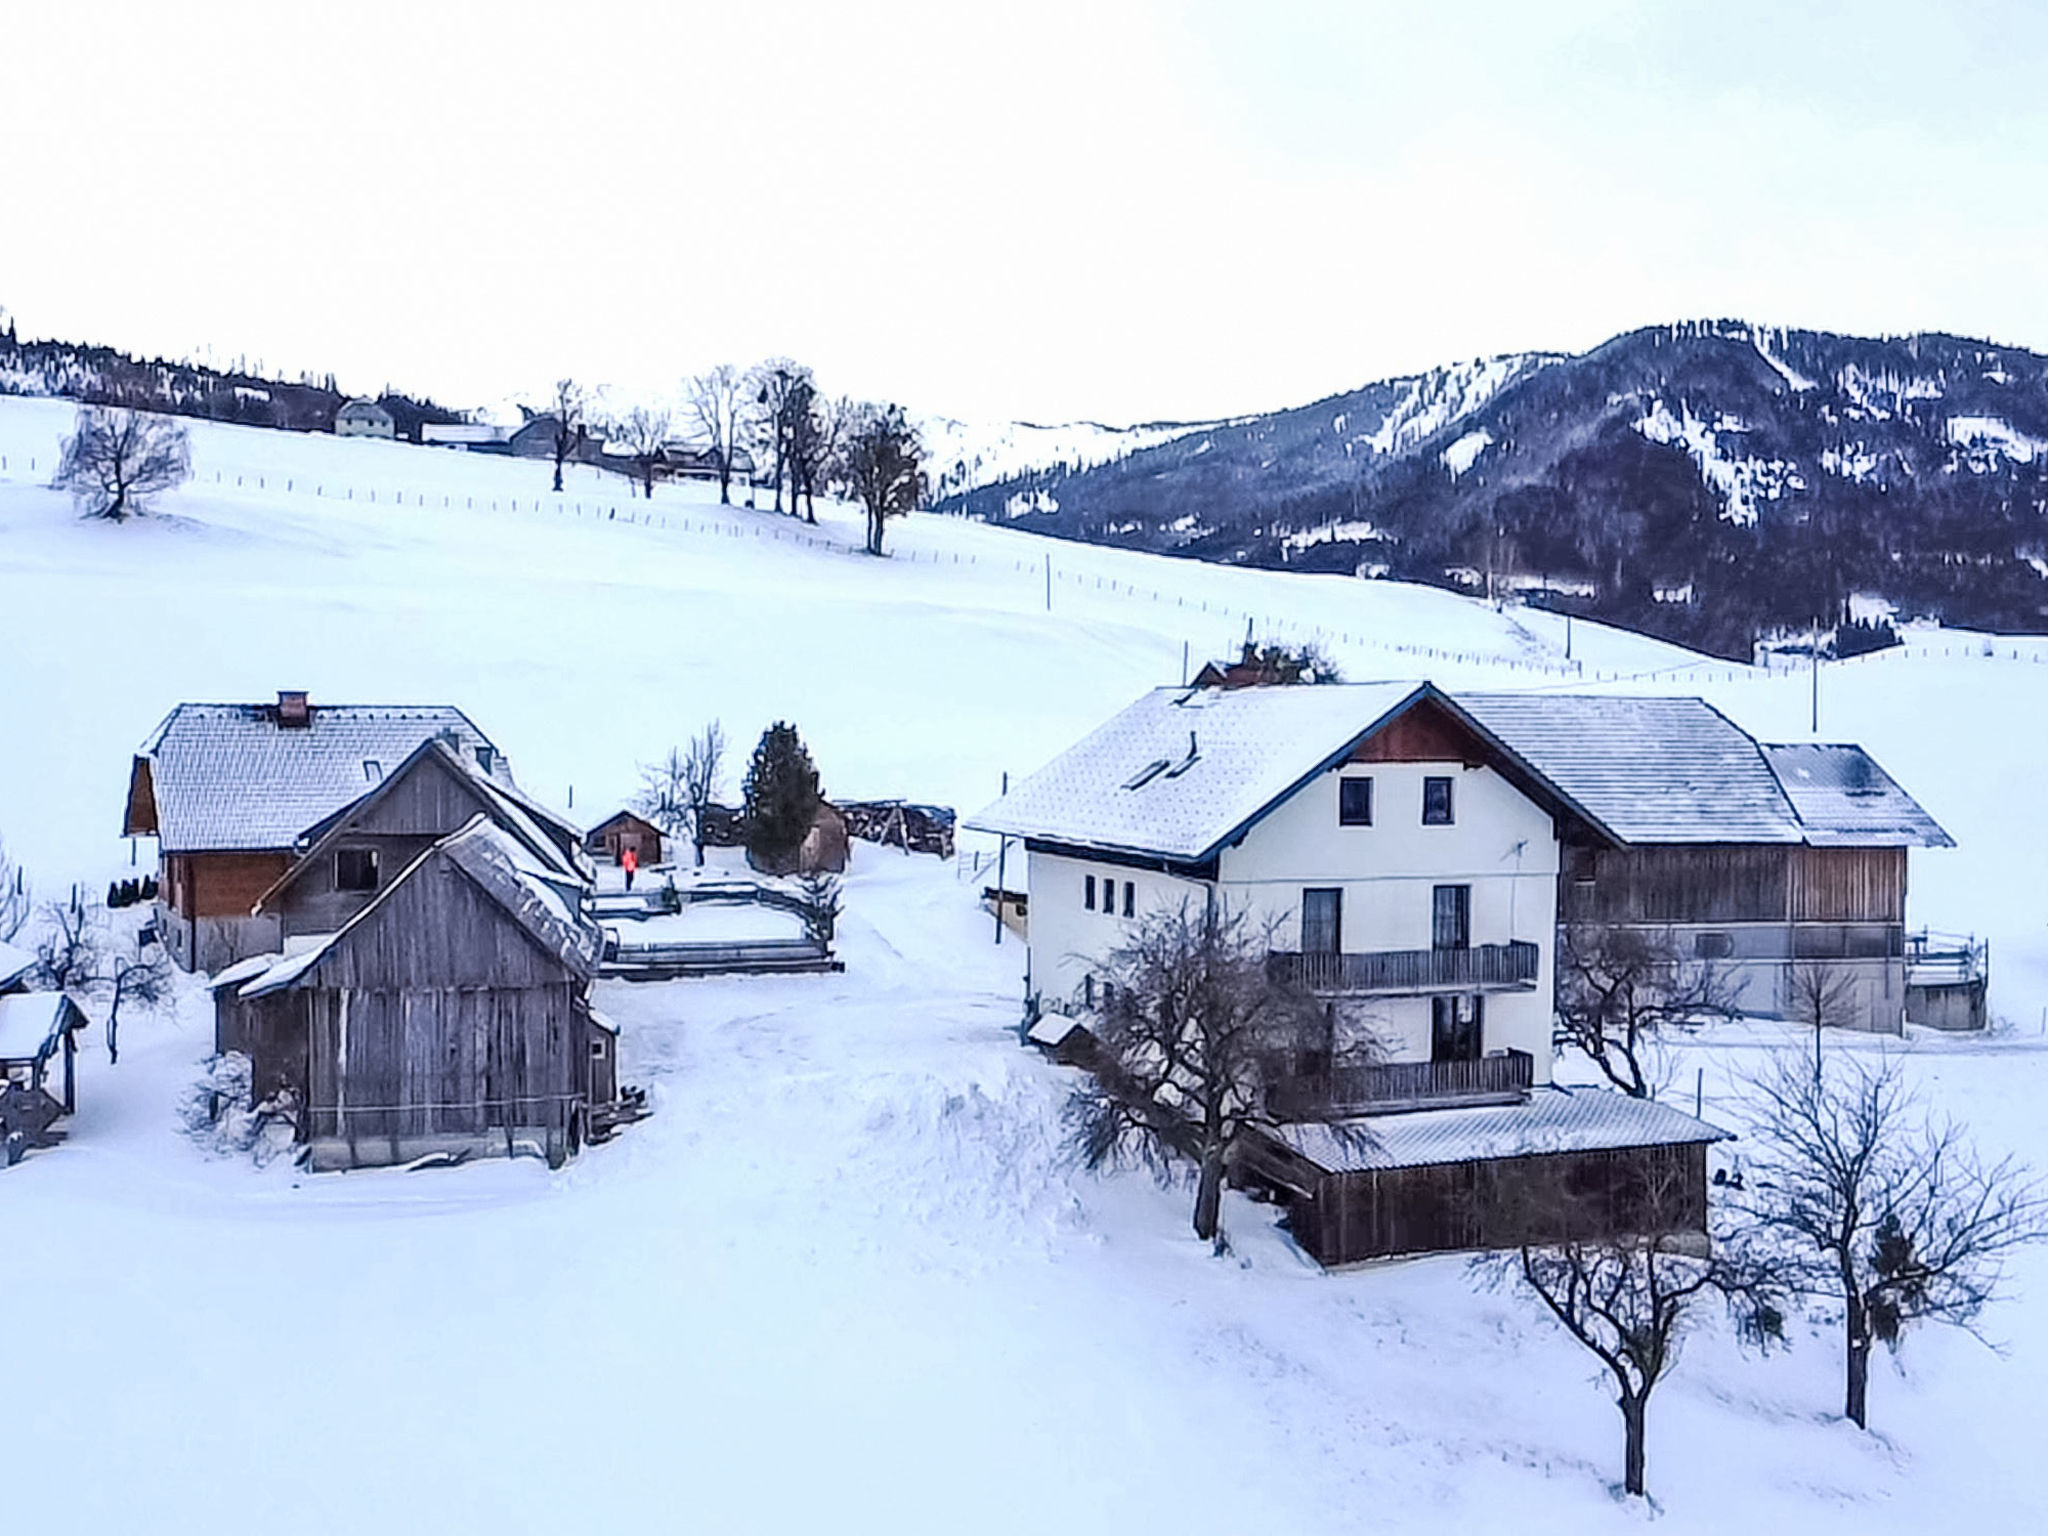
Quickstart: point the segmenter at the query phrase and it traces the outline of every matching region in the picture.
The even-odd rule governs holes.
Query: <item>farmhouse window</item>
[[[373,891],[378,888],[378,857],[376,849],[339,849],[335,856],[335,888],[340,891],[362,892]]]
[[[1304,953],[1333,954],[1341,951],[1341,922],[1342,888],[1311,888],[1303,890],[1301,925],[1301,947]]]
[[[1345,826],[1370,826],[1372,822],[1372,779],[1368,777],[1345,777],[1340,780],[1339,809],[1339,823]]]
[[[1726,932],[1710,931],[1698,933],[1695,937],[1695,954],[1698,959],[1721,959],[1731,957],[1734,950],[1733,937]]]
[[[1449,776],[1426,776],[1423,781],[1422,823],[1426,825],[1450,825],[1454,822],[1452,789],[1453,781]]]
[[[590,1054],[593,1059],[603,1059],[606,1055],[606,1042],[601,1038],[595,1038],[590,1043]]]
[[[1132,918],[1135,914],[1135,882],[1125,881],[1123,889],[1123,900],[1122,915],[1126,918]]]
[[[1468,949],[1470,944],[1470,885],[1437,885],[1433,890],[1432,948],[1439,951]]]
[[[1084,905],[1087,910],[1093,911],[1096,907],[1096,880],[1094,875],[1090,874],[1084,877]]]

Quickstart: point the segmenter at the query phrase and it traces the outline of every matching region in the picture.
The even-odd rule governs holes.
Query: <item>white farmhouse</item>
[[[353,399],[343,404],[336,412],[334,432],[337,436],[391,439],[395,437],[395,421],[389,410],[373,399]]]

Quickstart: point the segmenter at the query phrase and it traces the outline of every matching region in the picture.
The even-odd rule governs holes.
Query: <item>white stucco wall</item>
[[[1224,900],[1277,922],[1275,948],[1298,948],[1301,895],[1308,886],[1343,889],[1341,947],[1347,952],[1429,949],[1432,941],[1433,888],[1440,884],[1469,884],[1471,945],[1527,941],[1538,946],[1539,968],[1534,990],[1485,995],[1483,1049],[1521,1048],[1535,1058],[1538,1081],[1548,1081],[1559,849],[1550,816],[1492,770],[1452,762],[1355,765],[1324,773],[1291,796],[1220,856],[1218,888]],[[1122,881],[1137,883],[1137,912],[1205,895],[1200,883],[1093,861],[1034,852],[1029,856],[1030,930],[1034,984],[1051,1007],[1072,996],[1131,926],[1120,916]],[[1394,1060],[1427,1060],[1431,1049],[1431,1009],[1426,997],[1353,1002],[1342,1009],[1348,1029],[1376,1032]],[[1355,828],[1338,824],[1338,780],[1349,775],[1373,778],[1373,826]],[[1430,775],[1452,778],[1454,821],[1442,827],[1422,824],[1423,779]],[[1118,916],[1084,909],[1084,878],[1109,879],[1118,881]]]

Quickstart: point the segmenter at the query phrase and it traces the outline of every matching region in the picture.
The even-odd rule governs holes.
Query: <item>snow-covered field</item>
[[[555,1175],[536,1164],[314,1177],[206,1152],[180,1131],[179,1106],[211,1044],[203,1002],[126,1030],[119,1068],[90,1043],[71,1142],[0,1175],[11,1378],[25,1385],[5,1432],[13,1522],[39,1530],[207,1530],[255,1519],[324,1531],[561,1529],[1094,1531],[1172,1523],[1282,1531],[1632,1531],[1646,1515],[1616,1497],[1620,1421],[1589,1363],[1516,1294],[1475,1292],[1455,1258],[1317,1273],[1250,1202],[1228,1208],[1237,1251],[1220,1263],[1186,1234],[1184,1192],[1077,1172],[1058,1151],[1063,1075],[1015,1044],[1021,954],[974,904],[984,874],[861,846],[846,889],[845,975],[603,987],[599,1006],[623,1024],[625,1078],[650,1085],[658,1114]],[[977,806],[1131,697],[1245,633],[1319,634],[1351,677],[1430,676],[1445,684],[1698,691],[1768,738],[1805,735],[1809,678],[1758,675],[1605,629],[1559,623],[1414,587],[1210,568],[922,517],[891,530],[891,560],[859,557],[857,519],[833,507],[818,530],[667,489],[645,504],[589,474],[551,498],[546,467],[391,445],[194,426],[195,481],[143,524],[86,526],[44,488],[68,408],[0,399],[0,833],[46,892],[127,872],[118,819],[132,749],[173,703],[310,689],[315,700],[458,702],[508,752],[528,789],[594,822],[631,794],[636,768],[716,715],[743,752],[773,718],[798,722],[832,792]],[[1839,1358],[1825,1335],[1763,1362],[1742,1356],[1718,1322],[1700,1329],[1652,1412],[1650,1482],[1670,1531],[2039,1530],[2048,1516],[2032,1439],[2048,1413],[2048,1255],[2028,1254],[1985,1326],[2004,1354],[1961,1335],[1925,1331],[1873,1383],[1874,1436],[1837,1419]],[[2037,889],[2048,837],[2034,798],[2048,671],[2039,645],[1921,634],[1908,649],[1828,669],[1821,682],[1821,736],[1864,741],[1962,843],[1915,860],[1912,921],[1991,936],[1996,1038],[1911,1041],[1913,1074],[1988,1145],[2046,1162],[2048,956]],[[1711,1119],[1731,1067],[1780,1040],[1767,1029],[1681,1049],[1677,1080],[1702,1072]]]

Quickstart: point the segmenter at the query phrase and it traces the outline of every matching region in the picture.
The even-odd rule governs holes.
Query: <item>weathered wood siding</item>
[[[1292,1231],[1302,1247],[1326,1266],[1407,1254],[1498,1248],[1620,1234],[1705,1233],[1707,1192],[1704,1143],[1555,1154],[1390,1170],[1325,1173],[1305,1181],[1295,1166],[1287,1193]]]
[[[258,1104],[282,1091],[290,1091],[304,1101],[307,1087],[307,1050],[308,994],[297,991],[278,992],[257,999],[241,999],[230,988],[221,990],[216,999],[216,1050],[221,1053],[233,1051],[249,1056],[252,1064],[252,1099]]]
[[[1788,920],[1792,861],[1797,848],[1787,845],[1707,845],[1642,846],[1616,850],[1576,846],[1568,850],[1560,877],[1559,922],[1690,924]]]
[[[1475,768],[1489,761],[1494,755],[1477,737],[1433,703],[1425,701],[1414,706],[1360,745],[1350,759],[1359,763],[1401,762],[1458,763]]]
[[[1823,848],[1803,847],[1792,850],[1792,915],[1796,921],[1904,923],[1908,851],[1904,848]]]

